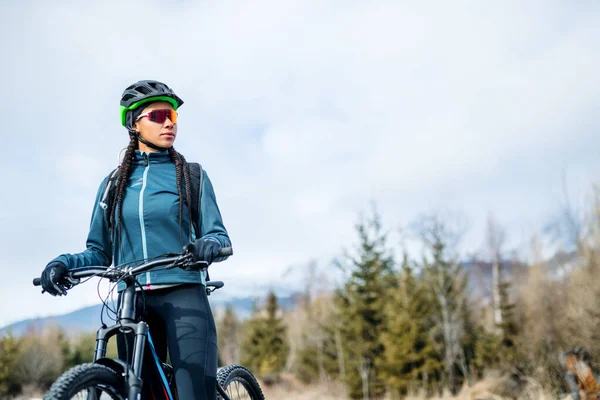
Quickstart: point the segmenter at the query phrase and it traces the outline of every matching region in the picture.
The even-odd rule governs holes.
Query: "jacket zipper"
[[[139,198],[139,219],[140,223],[143,253],[144,260],[148,260],[148,258],[145,227],[144,218],[143,198],[147,182],[147,177],[148,171],[150,167],[149,159],[149,155],[145,153],[146,161],[146,167],[143,174],[143,180]],[[151,283],[150,280],[150,272],[146,272],[146,285],[149,287]]]

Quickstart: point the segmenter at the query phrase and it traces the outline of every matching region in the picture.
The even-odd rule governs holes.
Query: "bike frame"
[[[181,261],[182,257],[173,257],[151,262],[128,270],[126,276],[120,280],[125,281],[126,287],[119,302],[118,311],[118,319],[114,325],[97,329],[96,346],[94,354],[94,363],[105,365],[123,374],[129,399],[137,399],[142,391],[143,381],[141,377],[145,346],[149,343],[153,359],[152,368],[156,368],[161,377],[165,392],[169,400],[175,400],[161,365],[161,361],[157,356],[147,323],[143,321],[136,321],[136,312],[135,308],[137,296],[135,288],[137,275],[157,266],[172,264],[173,269]],[[106,358],[107,344],[109,339],[120,333],[134,333],[134,342],[131,364],[119,359]],[[72,271],[71,276],[77,283],[79,278],[98,275],[106,277],[116,276],[117,272],[113,274],[106,269],[100,269],[96,268],[83,271]],[[217,382],[217,392],[226,400],[231,400],[221,386]]]
[[[118,318],[115,324],[109,327],[98,329],[96,339],[96,347],[94,355],[94,362],[102,364],[106,362],[106,351],[108,340],[112,337],[120,333],[134,333],[134,342],[131,365],[119,360],[110,359],[110,364],[117,362],[124,370],[130,399],[137,399],[142,390],[143,383],[141,378],[144,352],[147,340],[151,345],[153,355],[156,356],[150,335],[148,325],[143,321],[136,322],[135,305],[137,294],[135,291],[135,279],[132,275],[125,278],[126,288],[123,294],[118,310]],[[161,368],[157,366],[161,375],[164,379],[163,384],[165,384],[169,399],[173,399],[171,392],[163,372]],[[158,363],[158,359],[154,360]]]

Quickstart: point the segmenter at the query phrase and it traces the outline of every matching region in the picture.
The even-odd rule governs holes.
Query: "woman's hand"
[[[202,239],[202,238],[190,243],[184,247],[184,250],[192,254],[194,262],[203,261],[210,265],[220,252],[221,246],[216,240],[208,239]]]
[[[47,265],[42,273],[40,281],[42,286],[45,291],[54,296],[60,295],[59,296],[67,294],[66,288],[60,283],[65,277],[67,272],[67,268],[63,263],[59,262],[52,262]]]

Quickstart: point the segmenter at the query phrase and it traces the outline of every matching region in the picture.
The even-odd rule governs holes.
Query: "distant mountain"
[[[10,333],[16,336],[21,336],[31,331],[42,331],[45,327],[54,325],[62,327],[65,332],[75,333],[97,329],[100,325],[100,314],[102,305],[95,305],[83,308],[67,314],[62,315],[28,319],[16,322],[0,329],[0,336]]]
[[[487,301],[491,297],[492,281],[493,283],[492,263],[478,260],[472,260],[461,263],[462,268],[468,276],[468,286],[469,293],[473,298]],[[571,273],[577,267],[577,256],[575,252],[557,252],[555,255],[546,261],[548,278],[552,280],[560,280]],[[501,260],[503,279],[513,283],[516,287],[524,282],[528,279],[529,266],[522,262],[514,260]]]
[[[61,328],[68,334],[75,334],[83,332],[89,332],[97,330],[101,325],[100,318],[103,306],[99,304],[79,309],[68,314],[38,318],[28,319],[16,322],[4,327],[0,328],[0,336],[6,335],[10,332],[16,336],[21,336],[31,331],[40,331],[49,326],[57,326]],[[214,316],[217,318],[224,313],[227,306],[231,306],[235,311],[238,318],[242,320],[248,318],[251,314],[257,299],[253,297],[234,298],[226,300],[210,297],[210,301]],[[278,299],[280,306],[286,310],[292,309],[295,305],[298,298],[298,294],[293,294],[288,296],[280,297]],[[105,324],[110,325],[114,320],[109,317],[105,308],[103,316]]]
[[[20,336],[31,330],[41,330],[48,325],[56,325],[64,329],[66,333],[71,333],[95,331],[100,325],[100,318],[102,305],[94,305],[63,315],[23,320],[4,327],[0,329],[0,336],[4,335],[11,331],[15,336]],[[473,259],[461,263],[463,271],[467,274],[469,295],[473,298],[483,302],[488,302],[491,295],[492,277],[492,267],[491,263]],[[221,316],[227,306],[231,306],[235,311],[239,319],[246,319],[251,315],[256,302],[264,301],[264,295],[259,297],[248,297],[227,298],[220,296],[211,296],[209,299],[216,319]],[[558,279],[574,270],[576,263],[575,253],[558,253],[546,262],[549,266],[548,274],[553,279]],[[288,281],[284,284],[280,283],[277,287],[278,298],[280,306],[285,310],[293,309],[300,295],[296,292],[298,285],[294,285],[293,281]],[[527,276],[528,266],[517,261],[502,261],[504,279],[517,283],[525,280]],[[272,289],[269,283],[264,286],[255,291],[263,294]],[[105,311],[104,318],[105,323],[110,324],[111,322]]]

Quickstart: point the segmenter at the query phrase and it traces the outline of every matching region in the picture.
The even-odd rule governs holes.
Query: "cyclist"
[[[76,254],[62,254],[51,261],[42,272],[41,283],[44,290],[54,296],[66,294],[65,277],[68,270],[95,265],[119,265],[136,261],[141,262],[166,253],[181,253],[182,247],[191,252],[196,260],[205,261],[209,264],[222,261],[228,257],[217,257],[220,248],[232,246],[224,226],[211,182],[205,171],[201,170],[202,175],[197,219],[192,218],[192,177],[185,158],[172,147],[177,135],[177,110],[184,103],[167,84],[151,80],[142,80],[126,88],[121,97],[121,122],[128,129],[130,141],[118,170],[112,200],[107,207],[104,198],[110,176],[101,183],[94,205],[86,250]],[[151,335],[159,357],[166,361],[167,347],[174,370],[178,396],[182,399],[215,399],[217,367],[217,344],[215,324],[205,291],[206,273],[177,269],[150,271],[138,278],[145,300],[145,321],[149,324]],[[126,341],[120,336],[118,340],[120,358],[125,355]]]

